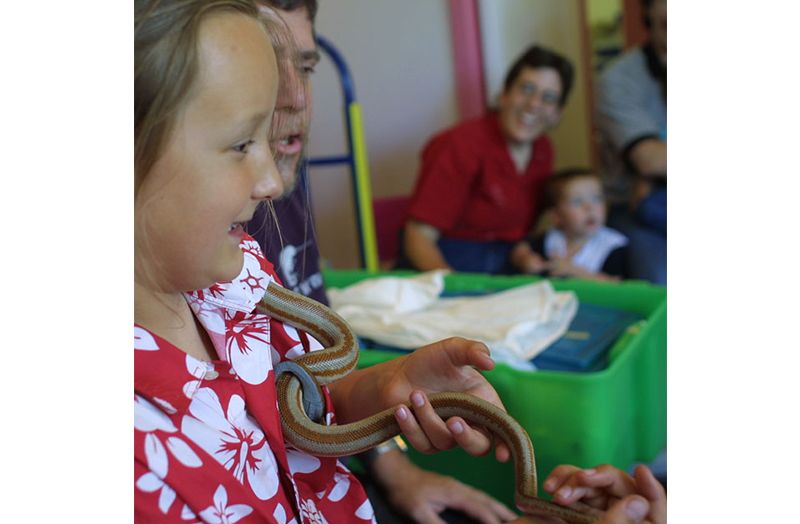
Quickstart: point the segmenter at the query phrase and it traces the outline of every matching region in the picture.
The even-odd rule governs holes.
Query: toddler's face
[[[560,200],[556,207],[556,216],[558,226],[568,238],[583,238],[593,234],[604,225],[606,217],[606,209],[604,197],[600,181],[593,177],[581,177],[573,180],[566,185]]]
[[[235,278],[242,269],[243,256],[239,246],[243,233],[242,224],[250,220],[258,203],[265,198],[280,196],[282,183],[270,151],[268,136],[277,90],[277,72],[275,55],[266,33],[256,20],[243,15],[227,13],[209,16],[200,26],[198,75],[188,95],[188,100],[177,116],[173,131],[158,160],[146,177],[136,199],[137,233],[147,239],[142,262],[155,271],[158,288],[169,292],[202,289],[215,283]]]

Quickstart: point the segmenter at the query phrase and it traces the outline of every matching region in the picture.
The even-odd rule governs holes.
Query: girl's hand
[[[609,465],[602,465],[595,468],[582,470],[574,466],[564,465],[556,467],[544,482],[544,490],[553,495],[553,501],[566,505],[579,501],[608,513],[601,522],[605,524],[631,522],[641,522],[644,517],[654,524],[666,524],[666,494],[663,487],[655,478],[650,470],[645,466],[638,466],[633,477]],[[634,518],[638,507],[642,511],[640,520],[612,520],[618,518]]]
[[[409,443],[422,453],[432,453],[459,445],[472,455],[484,455],[491,449],[492,441],[491,435],[484,429],[471,427],[461,417],[452,417],[445,421],[435,413],[426,396],[431,393],[449,391],[469,393],[489,402],[504,410],[502,402],[494,389],[478,370],[489,370],[495,367],[485,343],[454,337],[420,348],[399,361],[391,373],[386,373],[379,389],[383,404],[396,406],[409,401],[412,407],[400,406],[395,410],[395,417]],[[498,461],[505,462],[510,456],[509,447],[498,441],[495,454]]]

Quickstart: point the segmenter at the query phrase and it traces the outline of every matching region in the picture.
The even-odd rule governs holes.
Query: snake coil
[[[390,408],[364,419],[348,424],[327,426],[314,421],[321,420],[321,413],[308,412],[322,406],[322,398],[304,402],[305,397],[319,391],[319,385],[328,384],[347,375],[357,366],[358,348],[355,336],[342,318],[324,305],[271,282],[262,301],[256,306],[259,311],[312,335],[323,345],[325,349],[307,353],[294,360],[295,366],[276,365],[278,400],[284,436],[297,449],[319,456],[344,456],[357,454],[401,433],[394,417],[394,409]],[[534,451],[530,438],[522,426],[508,414],[487,401],[468,394],[449,392],[429,395],[430,402],[436,413],[445,419],[458,415],[471,423],[486,427],[510,446],[515,468],[515,501],[519,509],[527,514],[560,518],[570,524],[590,524],[596,522],[603,513],[587,505],[579,503],[566,507],[538,498]],[[299,378],[306,373],[311,379]]]

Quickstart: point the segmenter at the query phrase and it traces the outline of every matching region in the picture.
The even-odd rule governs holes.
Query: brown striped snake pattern
[[[429,400],[436,413],[444,419],[454,416],[459,416],[471,423],[485,427],[498,436],[510,447],[515,469],[515,501],[519,509],[527,514],[560,518],[571,524],[587,524],[595,522],[602,512],[583,504],[564,507],[537,497],[537,482],[533,447],[527,432],[507,413],[490,403],[469,394],[450,392],[429,395]],[[358,356],[357,342],[351,330],[342,318],[325,306],[304,296],[271,283],[257,310],[314,336],[326,349],[305,354],[294,361],[305,369],[322,386],[345,376],[356,367]],[[357,454],[401,433],[394,417],[394,407],[353,423],[328,426],[314,422],[305,413],[302,402],[303,390],[300,380],[290,373],[284,373],[277,379],[278,401],[285,438],[297,448],[317,456],[345,456]]]

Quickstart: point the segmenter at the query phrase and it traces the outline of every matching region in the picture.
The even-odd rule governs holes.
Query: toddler
[[[626,276],[625,260],[628,241],[624,235],[605,226],[606,208],[601,181],[598,175],[589,169],[572,169],[562,171],[552,176],[547,182],[547,194],[553,226],[543,234],[533,236],[517,244],[511,254],[511,262],[520,272],[561,277],[573,277],[596,280],[617,280]]]

